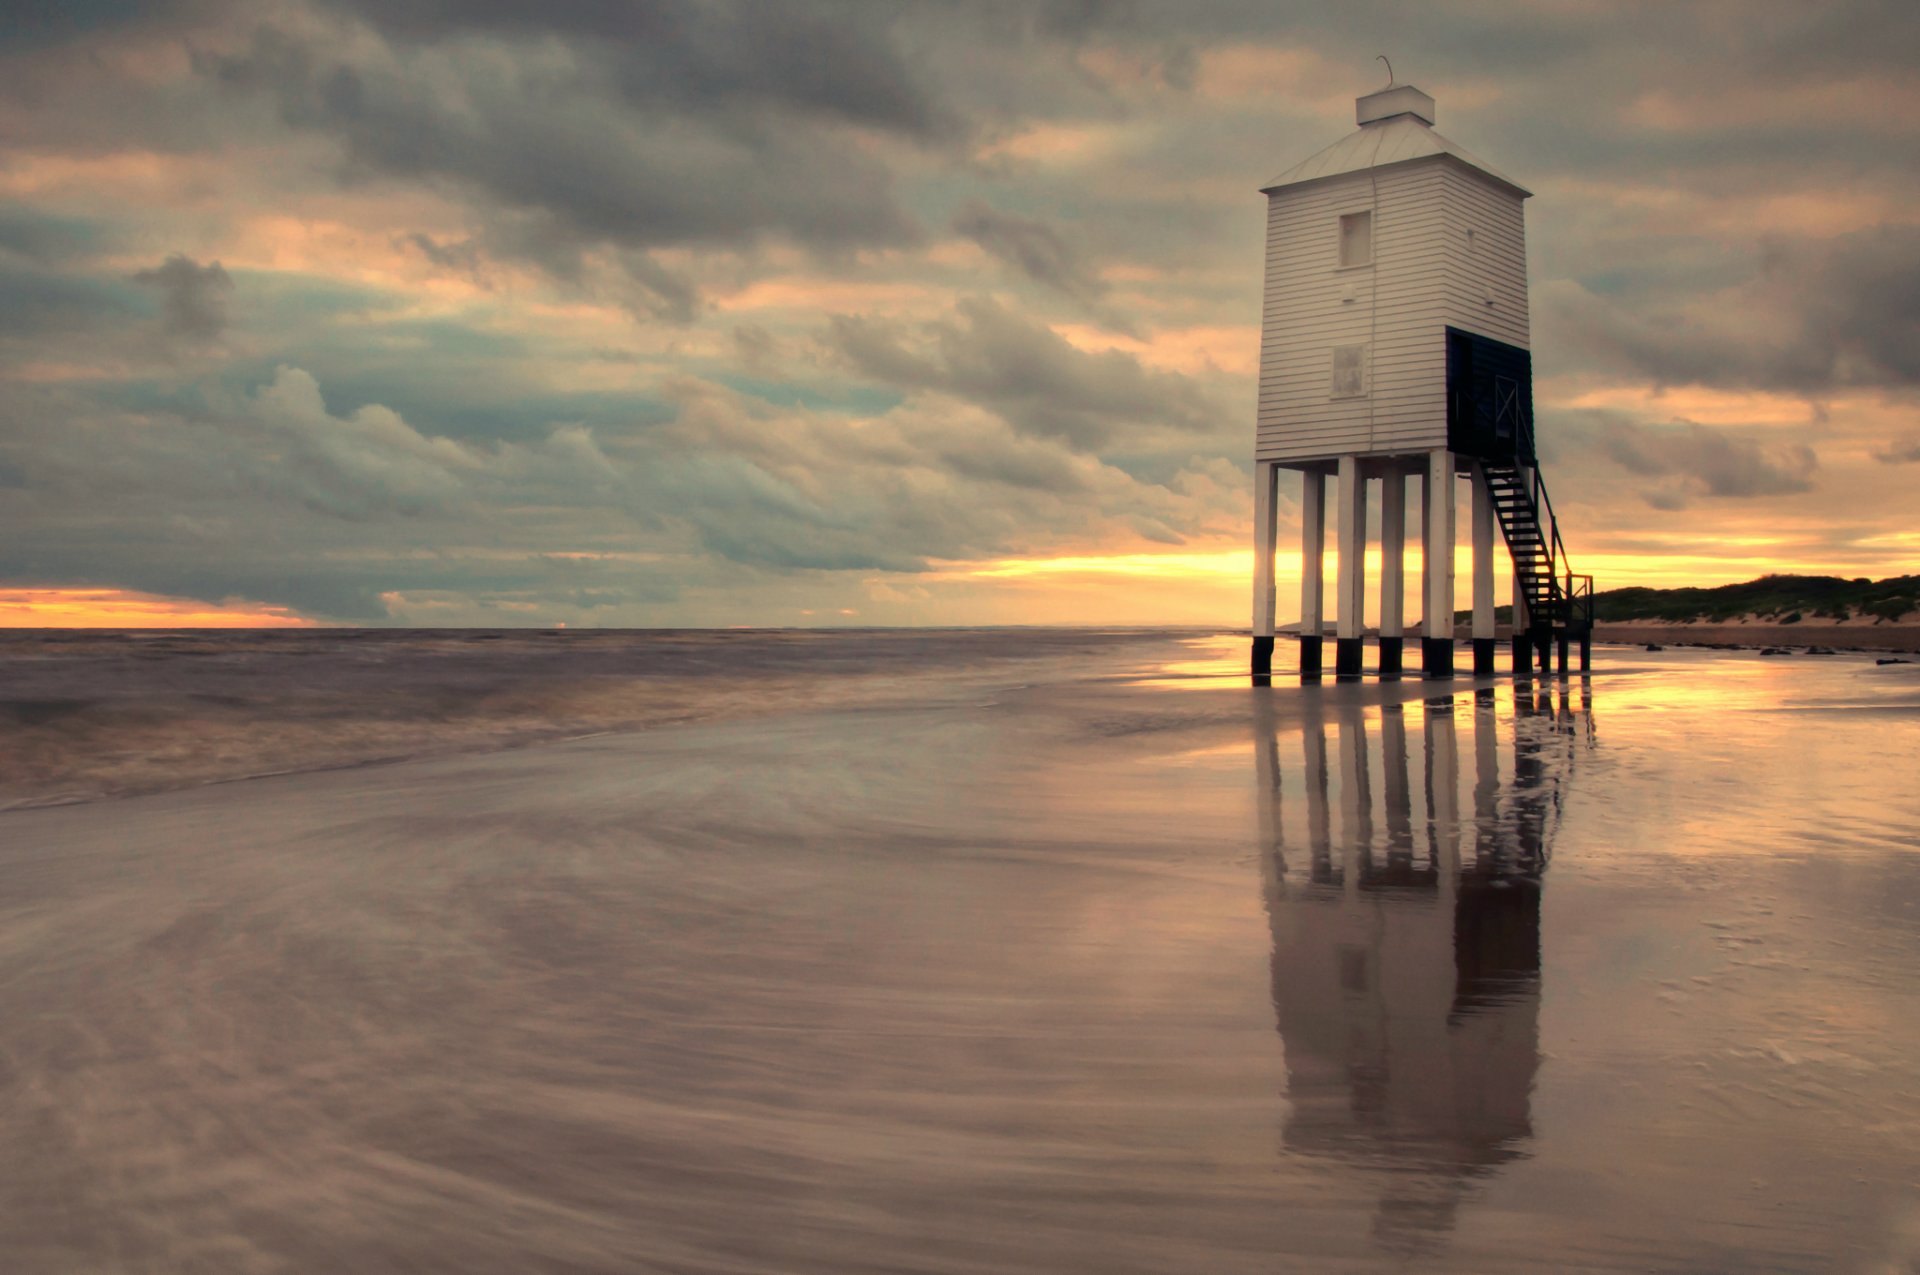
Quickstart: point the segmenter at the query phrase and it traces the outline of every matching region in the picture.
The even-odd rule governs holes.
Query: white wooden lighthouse
[[[1256,451],[1256,566],[1253,622],[1255,675],[1270,674],[1275,627],[1274,555],[1279,471],[1296,470],[1302,479],[1301,672],[1316,677],[1322,669],[1325,526],[1329,476],[1335,479],[1338,573],[1334,603],[1337,675],[1362,675],[1367,593],[1368,487],[1380,486],[1379,673],[1399,676],[1405,629],[1404,557],[1408,479],[1418,479],[1422,570],[1423,666],[1428,676],[1452,676],[1457,478],[1471,479],[1475,673],[1491,674],[1494,655],[1494,526],[1505,532],[1514,574],[1515,672],[1531,669],[1530,652],[1558,636],[1563,654],[1569,633],[1584,638],[1581,578],[1570,577],[1536,468],[1533,443],[1524,208],[1529,191],[1434,130],[1435,100],[1412,85],[1395,84],[1357,99],[1357,130],[1269,182],[1265,293]]]

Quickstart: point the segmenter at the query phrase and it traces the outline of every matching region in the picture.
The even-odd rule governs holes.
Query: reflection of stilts
[[[1300,725],[1308,866],[1303,878],[1288,875],[1278,808],[1261,825],[1273,938],[1273,998],[1290,1077],[1285,1142],[1290,1151],[1384,1169],[1375,1234],[1387,1249],[1411,1253],[1435,1248],[1450,1229],[1470,1183],[1520,1154],[1530,1134],[1530,1091],[1538,1064],[1540,881],[1558,797],[1577,738],[1562,728],[1588,716],[1562,699],[1544,706],[1524,687],[1514,704],[1510,784],[1502,784],[1501,718],[1490,699],[1457,720],[1451,697],[1380,711],[1377,750],[1362,705],[1311,708]],[[1279,806],[1280,751],[1267,715],[1258,742],[1263,796]],[[1471,724],[1472,771],[1471,822],[1461,816],[1461,729]],[[1411,792],[1411,740],[1419,739],[1424,802]],[[1329,774],[1328,715],[1338,738]],[[1471,835],[1471,860],[1462,863],[1462,835]],[[1409,731],[1408,712],[1422,716],[1417,736]],[[1338,817],[1328,801],[1336,776]]]
[[[1370,883],[1372,878],[1373,809],[1365,718],[1359,714],[1342,714],[1338,723],[1342,846],[1345,878],[1362,883]]]
[[[1408,752],[1404,706],[1396,704],[1383,708],[1381,721],[1384,800],[1386,808],[1386,869],[1381,882],[1392,885],[1428,883],[1433,877],[1435,866],[1431,860],[1417,869],[1415,864],[1411,796],[1409,787]]]
[[[1308,845],[1311,867],[1311,879],[1315,884],[1339,886],[1342,876],[1332,861],[1328,792],[1329,783],[1324,722],[1316,712],[1312,718],[1310,728],[1303,733],[1304,768],[1303,783],[1308,806]]]

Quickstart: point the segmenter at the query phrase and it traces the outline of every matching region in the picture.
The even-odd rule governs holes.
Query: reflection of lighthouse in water
[[[1293,1153],[1337,1159],[1381,1174],[1375,1238],[1387,1249],[1411,1254],[1433,1248],[1449,1230],[1470,1182],[1525,1154],[1538,1052],[1541,884],[1567,766],[1591,720],[1585,709],[1519,690],[1506,745],[1492,691],[1481,692],[1464,730],[1448,697],[1410,706],[1316,705],[1301,725],[1304,794],[1281,792],[1281,740],[1270,725],[1260,733],[1264,876],[1273,936],[1273,997],[1290,1079],[1285,1145]]]

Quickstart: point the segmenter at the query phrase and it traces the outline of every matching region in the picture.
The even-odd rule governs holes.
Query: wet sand
[[[0,630],[0,809],[67,803],[285,772],[361,765],[457,752],[480,752],[587,734],[900,697],[902,676],[927,689],[926,674],[937,672],[942,693],[1022,667],[1041,678],[1090,655],[1124,646],[1166,646],[1170,633],[1133,630],[1024,630],[1011,642],[1008,630],[327,630],[148,631]]]
[[[886,694],[561,742],[0,813],[0,1249],[8,1271],[1142,1272],[1663,1270],[1907,1271],[1920,1253],[1920,791],[1903,781],[1920,747],[1920,670],[1851,657],[1789,662],[1736,653],[1606,651],[1589,681],[1245,687],[1242,639],[1100,646],[1048,664],[973,657],[917,673],[903,660]]]

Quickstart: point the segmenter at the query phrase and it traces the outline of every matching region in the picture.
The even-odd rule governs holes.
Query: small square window
[[[1368,346],[1361,344],[1333,347],[1332,354],[1331,387],[1330,393],[1332,398],[1350,398],[1365,397],[1368,393]]]
[[[1339,216],[1339,264],[1342,268],[1368,265],[1371,261],[1371,212],[1365,211]]]

